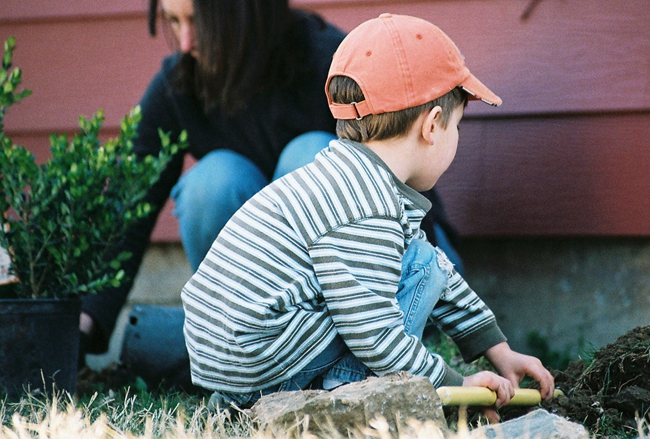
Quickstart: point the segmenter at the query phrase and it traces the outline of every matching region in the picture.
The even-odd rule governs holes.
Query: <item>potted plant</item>
[[[118,137],[101,142],[99,134],[104,117],[101,111],[89,119],[79,118],[80,131],[70,139],[64,135],[50,135],[52,157],[38,166],[32,153],[13,143],[4,133],[4,115],[8,108],[31,93],[20,89],[21,72],[11,64],[15,41],[12,36],[5,42],[0,79],[0,215],[0,253],[9,263],[0,292],[0,385],[13,395],[25,386],[50,388],[53,382],[58,388],[74,393],[76,387],[79,334],[80,295],[96,293],[105,287],[118,285],[125,279],[121,264],[130,254],[116,254],[115,246],[128,227],[150,213],[152,207],[144,200],[147,189],[155,182],[173,154],[186,146],[185,132],[175,143],[161,131],[162,153],[158,156],[136,157],[133,150],[133,141],[141,114],[137,106],[122,121]]]

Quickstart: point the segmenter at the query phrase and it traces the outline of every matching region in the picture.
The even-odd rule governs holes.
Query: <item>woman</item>
[[[159,128],[175,137],[184,129],[188,133],[189,149],[178,154],[168,166],[160,179],[149,191],[148,200],[156,208],[155,212],[127,233],[118,249],[133,254],[124,267],[128,278],[133,279],[137,273],[158,215],[167,198],[171,196],[175,204],[174,213],[179,222],[179,233],[192,269],[197,269],[223,225],[244,202],[271,181],[313,160],[314,156],[334,138],[335,122],[328,109],[324,86],[332,56],[344,36],[342,32],[315,15],[289,8],[287,0],[161,0],[160,9],[179,51],[163,61],[162,68],[149,85],[141,101],[142,116],[135,147],[139,155],[157,154],[160,149]],[[81,320],[82,342],[82,362],[84,352],[98,353],[106,351],[117,318],[132,285],[131,280],[117,288],[84,298]],[[444,224],[441,205],[435,194],[430,193],[434,205],[430,236],[446,237],[439,225]],[[150,0],[149,19],[150,34],[156,34],[157,0]],[[182,175],[184,153],[189,153],[198,161],[194,167]]]

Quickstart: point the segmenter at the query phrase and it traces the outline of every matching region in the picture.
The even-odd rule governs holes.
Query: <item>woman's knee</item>
[[[311,131],[298,136],[288,143],[283,150],[279,158],[273,178],[275,180],[303,166],[312,162],[317,154],[323,149],[328,146],[329,142],[336,139],[335,135],[331,133],[322,131]]]
[[[240,206],[249,198],[265,186],[268,182],[259,169],[250,160],[239,154],[229,150],[218,150],[210,153],[200,160],[182,176],[172,190],[171,196],[175,202],[175,214],[181,214],[185,211],[203,210],[218,203],[222,205],[226,203]]]
[[[172,191],[172,197],[175,203],[174,212],[179,224],[179,233],[192,268],[196,269],[205,256],[217,235],[234,213],[251,197],[265,186],[268,182],[261,172],[251,161],[236,153],[226,150],[219,150],[208,154],[183,175]]]

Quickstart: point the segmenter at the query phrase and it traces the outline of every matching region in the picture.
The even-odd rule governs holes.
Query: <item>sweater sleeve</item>
[[[310,253],[315,271],[329,312],[338,332],[354,355],[378,375],[394,371],[406,371],[418,376],[427,376],[436,388],[444,383],[458,385],[462,382],[462,377],[447,366],[440,356],[430,353],[417,337],[406,333],[403,323],[403,315],[395,298],[401,275],[401,264],[403,253],[403,232],[397,221],[376,218],[344,226],[325,235],[312,248]]]
[[[506,338],[498,326],[494,314],[469,286],[465,280],[456,272],[444,253],[438,249],[440,265],[448,271],[448,281],[447,288],[434,308],[432,315],[434,322],[448,335],[452,338],[457,345],[465,361],[470,362],[476,359],[491,347],[506,340]]]

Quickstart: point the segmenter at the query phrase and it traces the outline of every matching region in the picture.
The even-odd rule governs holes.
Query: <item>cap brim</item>
[[[478,80],[475,76],[470,73],[469,75],[459,86],[469,93],[471,100],[480,100],[492,106],[498,106],[502,104],[502,99],[485,86],[482,82]]]

